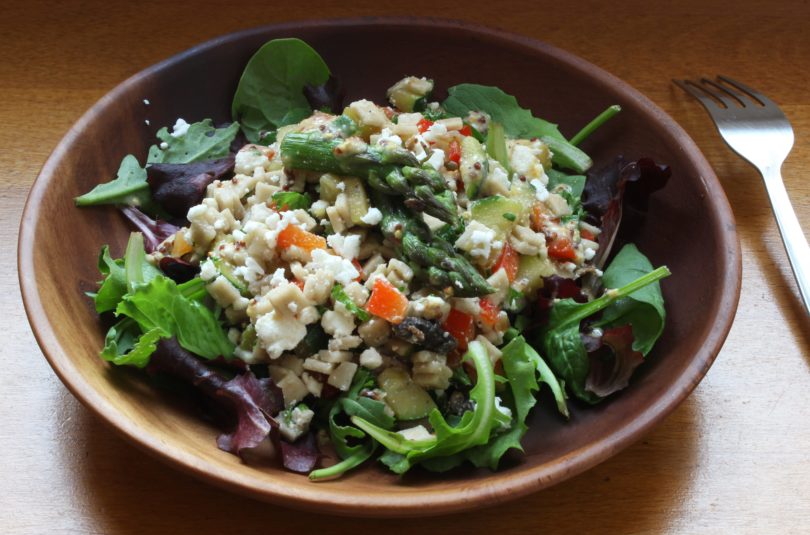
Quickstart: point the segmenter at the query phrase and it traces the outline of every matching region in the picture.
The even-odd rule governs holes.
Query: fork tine
[[[714,114],[716,112],[720,112],[723,110],[714,99],[709,96],[700,86],[689,80],[680,80],[672,79],[673,82],[699,101],[710,114]]]
[[[722,88],[717,83],[705,78],[701,78],[698,84],[694,84],[700,89],[721,103],[728,109],[738,108],[740,106],[745,106],[742,102],[731,94],[728,90]]]
[[[722,100],[725,105],[730,108],[734,106],[740,106],[745,107],[748,100],[745,95],[712,80],[703,77],[700,81],[703,87],[710,86],[718,90],[711,92]],[[722,95],[727,95],[734,100],[730,100]],[[721,94],[716,93],[721,91]]]
[[[764,106],[769,106],[778,107],[774,102],[764,95],[756,90],[737,81],[722,75],[718,75],[718,79],[744,93],[759,103]]]

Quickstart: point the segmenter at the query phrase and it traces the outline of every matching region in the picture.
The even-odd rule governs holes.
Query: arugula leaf
[[[496,409],[495,394],[495,375],[487,351],[480,342],[474,341],[469,344],[465,357],[473,360],[477,374],[477,383],[470,392],[470,398],[475,404],[475,410],[465,412],[456,426],[451,426],[436,408],[429,415],[429,421],[435,432],[435,436],[429,439],[419,440],[408,439],[400,434],[385,429],[358,416],[353,416],[350,421],[371,436],[392,452],[402,455],[401,459],[389,454],[383,456],[382,462],[390,461],[389,468],[398,473],[403,473],[415,464],[430,459],[452,456],[473,447],[488,444],[493,427],[498,427],[503,420],[503,415]]]
[[[309,194],[290,191],[280,191],[272,195],[272,200],[275,206],[283,210],[307,209],[311,207],[312,201]]]
[[[234,347],[217,320],[213,312],[200,302],[184,296],[174,281],[164,276],[159,276],[146,283],[136,284],[134,290],[123,297],[116,309],[116,314],[126,316],[135,320],[144,332],[159,329],[163,337],[176,336],[181,346],[187,350],[208,359],[213,359],[222,356],[229,359],[233,354]]]
[[[88,206],[106,204],[122,204],[141,207],[148,211],[154,208],[149,187],[146,181],[147,177],[146,172],[140,165],[136,157],[132,155],[127,155],[122,160],[115,179],[107,183],[99,184],[89,192],[73,199],[77,206]]]
[[[631,324],[633,332],[633,349],[647,355],[663,331],[666,315],[663,298],[659,283],[655,282],[616,302],[605,309],[597,326],[612,327]],[[620,287],[652,271],[652,263],[632,244],[627,244],[619,252],[605,271],[602,280],[605,287],[611,288]]]
[[[145,367],[149,362],[152,354],[156,349],[157,343],[164,335],[158,327],[143,334],[135,321],[130,318],[124,318],[110,328],[105,338],[105,345],[100,355],[105,360],[117,365],[129,365],[141,368]]]
[[[293,124],[310,115],[312,110],[303,91],[307,85],[318,86],[326,83],[330,76],[330,70],[317,52],[300,39],[289,38],[273,40],[263,45],[251,58],[245,67],[232,102],[232,115],[235,121],[239,121],[248,140],[256,144],[259,140],[269,141],[265,133],[272,132],[284,125]]]
[[[239,131],[240,125],[235,122],[225,127],[216,128],[211,119],[204,119],[201,121],[190,124],[186,133],[177,137],[171,135],[167,127],[163,127],[157,132],[157,136],[160,141],[167,144],[167,148],[161,149],[157,144],[151,147],[148,154],[147,164],[158,163],[185,164],[221,158],[227,156],[230,152],[230,146]]]
[[[312,471],[309,475],[310,480],[319,480],[338,476],[362,463],[372,455],[378,445],[371,438],[351,445],[352,440],[359,441],[367,437],[365,433],[356,427],[340,425],[336,420],[342,412],[349,416],[359,416],[384,429],[392,429],[395,423],[393,418],[386,413],[384,403],[368,398],[358,396],[361,390],[373,385],[373,378],[370,372],[364,368],[359,368],[348,391],[335,402],[330,411],[328,421],[331,441],[342,461],[328,468]]]
[[[662,266],[642,276],[619,288],[606,291],[601,297],[587,303],[578,303],[570,298],[556,301],[551,309],[546,330],[542,339],[544,350],[555,373],[563,379],[566,385],[576,397],[590,403],[598,403],[602,398],[586,390],[585,385],[589,369],[588,355],[580,336],[580,322],[586,318],[644,287],[671,274],[666,267]]]
[[[528,428],[525,424],[514,426],[507,431],[492,438],[487,444],[473,448],[465,453],[468,460],[476,467],[488,467],[492,470],[496,470],[503,455],[510,449],[516,449],[523,452],[521,440]]]
[[[448,98],[441,104],[449,113],[464,118],[472,111],[483,111],[490,115],[492,120],[502,124],[508,136],[514,138],[529,138],[538,137],[551,148],[553,154],[552,161],[559,166],[570,168],[580,173],[586,171],[592,164],[591,159],[582,151],[567,141],[555,124],[532,116],[531,111],[520,107],[515,97],[506,93],[497,87],[474,84],[460,84],[448,89]]]

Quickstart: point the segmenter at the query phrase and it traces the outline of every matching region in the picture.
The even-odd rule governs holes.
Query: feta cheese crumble
[[[181,137],[186,134],[190,126],[184,119],[178,118],[174,124],[172,132],[170,133],[171,137],[176,138]]]

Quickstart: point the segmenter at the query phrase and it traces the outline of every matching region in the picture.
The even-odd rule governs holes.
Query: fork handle
[[[779,230],[807,313],[810,314],[810,248],[788,197],[779,168],[771,168],[762,172],[766,188]]]

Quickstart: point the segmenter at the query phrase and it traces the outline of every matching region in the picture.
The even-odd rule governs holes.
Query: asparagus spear
[[[443,221],[453,224],[457,222],[457,211],[451,192],[447,190],[442,176],[434,170],[420,168],[418,160],[409,150],[397,147],[371,147],[358,138],[341,139],[315,131],[302,133],[288,133],[281,142],[281,154],[285,167],[354,176],[364,179],[371,188],[387,195],[401,195],[405,197],[405,205],[414,210],[427,213]]]
[[[428,284],[439,289],[452,289],[453,295],[461,297],[483,296],[495,291],[476,269],[462,256],[458,254],[450,244],[439,238],[433,237],[424,222],[394,203],[387,197],[378,193],[375,197],[375,206],[384,214],[380,226],[384,235],[399,246],[400,253],[416,271],[417,275],[427,280]]]

